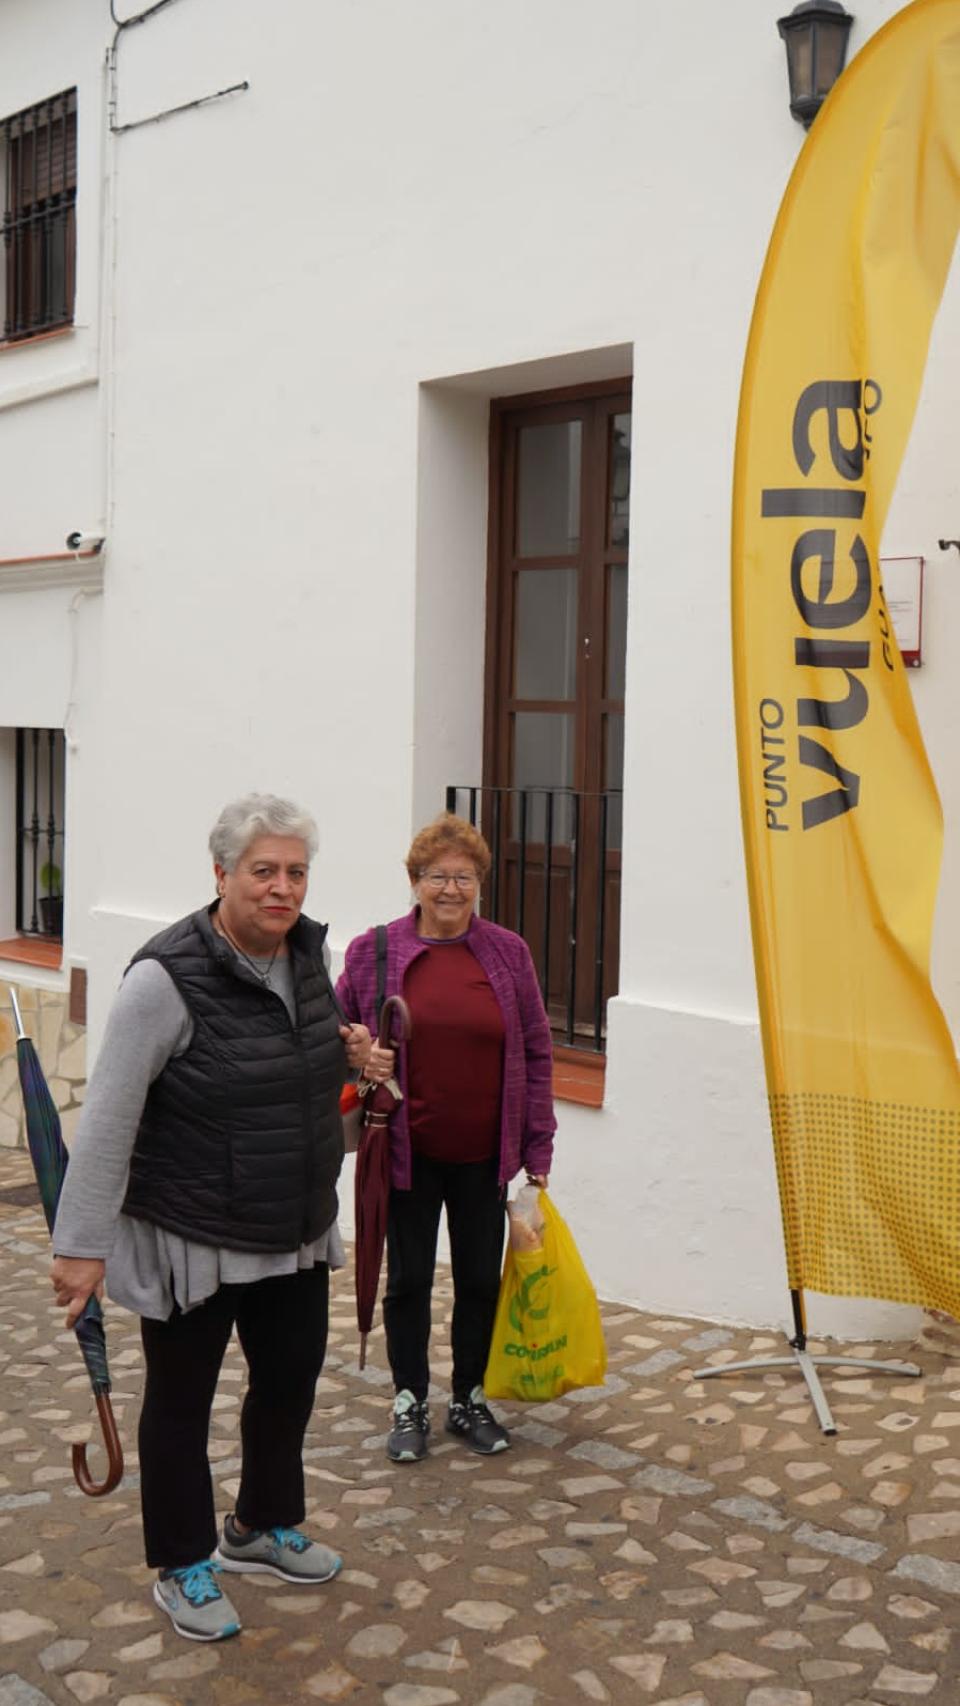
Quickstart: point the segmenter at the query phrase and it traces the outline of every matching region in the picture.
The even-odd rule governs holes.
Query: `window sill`
[[[0,339],[0,355],[15,350],[34,347],[39,344],[71,334],[74,330],[74,325],[72,321],[64,324],[18,338]]]
[[[41,399],[82,389],[98,384],[98,351],[94,329],[90,326],[69,323],[21,338],[0,340],[0,412]],[[14,353],[24,351],[22,360],[13,360]]]
[[[103,561],[103,547],[96,551],[72,552],[57,552],[26,557],[0,558],[0,590],[51,587],[75,587],[94,592],[102,589],[104,576]]]
[[[0,961],[4,961],[29,965],[47,970],[58,970],[62,967],[63,953],[63,943],[54,940],[26,937],[15,937],[0,941]]]
[[[606,1059],[604,1055],[566,1047],[554,1047],[553,1090],[555,1099],[594,1108],[602,1108],[604,1097]]]

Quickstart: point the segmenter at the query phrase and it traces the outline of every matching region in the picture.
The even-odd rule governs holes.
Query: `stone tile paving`
[[[181,1641],[152,1604],[140,1555],[134,1428],[142,1369],[136,1321],[110,1307],[108,1329],[115,1402],[128,1460],[129,1479],[104,1502],[85,1500],[73,1487],[68,1445],[88,1433],[91,1404],[75,1345],[46,1298],[47,1240],[38,1210],[25,1201],[26,1162],[9,1154],[0,1167],[0,1706],[107,1701],[129,1706],[335,1701],[408,1706],[535,1706],[541,1702],[646,1702],[653,1706],[894,1706],[905,1701],[956,1702],[960,1597],[960,1367],[943,1348],[920,1348],[923,1381],[827,1376],[840,1436],[822,1438],[800,1381],[787,1372],[697,1384],[693,1368],[772,1349],[774,1337],[605,1307],[611,1367],[607,1386],[540,1407],[501,1406],[516,1442],[508,1455],[479,1460],[442,1433],[442,1387],[437,1388],[432,1452],[424,1465],[391,1466],[382,1454],[389,1390],[381,1341],[373,1340],[374,1366],[358,1374],[350,1275],[335,1284],[330,1354],[308,1440],[309,1526],[344,1553],[344,1573],[328,1588],[299,1590],[265,1578],[232,1578],[230,1588],[246,1625],[240,1638],[213,1648]],[[214,1411],[210,1443],[224,1509],[236,1492],[240,1357],[231,1350]],[[445,1332],[439,1320],[436,1374],[442,1383]],[[450,1290],[440,1285],[437,1311],[446,1315]]]
[[[68,1015],[69,999],[65,991],[40,990],[26,986],[14,986],[19,998],[25,1029],[34,1043],[60,1117],[64,1134],[68,1143],[78,1119],[86,1088],[86,1037],[84,1027],[72,1022]],[[26,1141],[16,1053],[16,1032],[5,991],[0,1007],[0,1148],[24,1148]]]

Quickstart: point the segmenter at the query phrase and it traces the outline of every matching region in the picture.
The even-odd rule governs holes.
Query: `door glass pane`
[[[569,700],[576,696],[577,569],[519,570],[516,576],[515,631],[515,697],[522,699]]]
[[[609,713],[604,716],[604,789],[609,790],[622,790],[623,783],[624,733],[624,718],[622,713]],[[622,793],[609,793],[607,811],[607,849],[620,849],[622,842]]]
[[[518,464],[517,553],[521,557],[570,555],[580,548],[581,422],[571,421],[524,427],[519,431]]]
[[[513,716],[513,753],[512,788],[526,792],[526,836],[528,841],[542,842],[545,837],[547,821],[547,795],[554,790],[571,788],[573,783],[574,747],[574,715],[570,713],[518,712]],[[572,808],[568,794],[554,793],[552,836],[554,844],[570,842],[572,833]],[[521,834],[520,802],[514,794],[512,834]]]
[[[629,541],[630,456],[631,446],[631,413],[613,415],[610,424],[608,542],[609,546],[626,547]]]
[[[614,699],[623,699],[625,694],[626,632],[627,602],[627,565],[610,565],[607,571],[607,619],[605,696]]]

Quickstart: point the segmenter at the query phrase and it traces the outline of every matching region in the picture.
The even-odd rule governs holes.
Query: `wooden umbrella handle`
[[[391,1037],[391,1031],[395,1014],[399,1021],[399,1041],[406,1041],[411,1036],[411,1019],[409,1009],[404,999],[396,994],[385,999],[380,1012],[377,1042],[380,1047],[387,1048],[396,1046]]]
[[[109,1394],[100,1392],[95,1399],[108,1461],[106,1479],[101,1483],[94,1482],[89,1472],[85,1444],[73,1444],[72,1449],[72,1464],[75,1480],[82,1493],[93,1498],[102,1497],[110,1493],[120,1482],[124,1471],[123,1455]]]

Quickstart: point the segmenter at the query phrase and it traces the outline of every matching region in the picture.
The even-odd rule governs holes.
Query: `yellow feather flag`
[[[741,796],[762,1031],[791,1288],[923,1303],[960,1314],[960,1075],[951,1035],[931,988],[928,959],[943,834],[940,807],[885,603],[877,562],[881,533],[914,414],[930,335],[960,223],[960,0],[915,0],[872,38],[844,73],[813,126],[782,203],[759,288],[745,364],[738,431],[733,520],[733,645]]]

